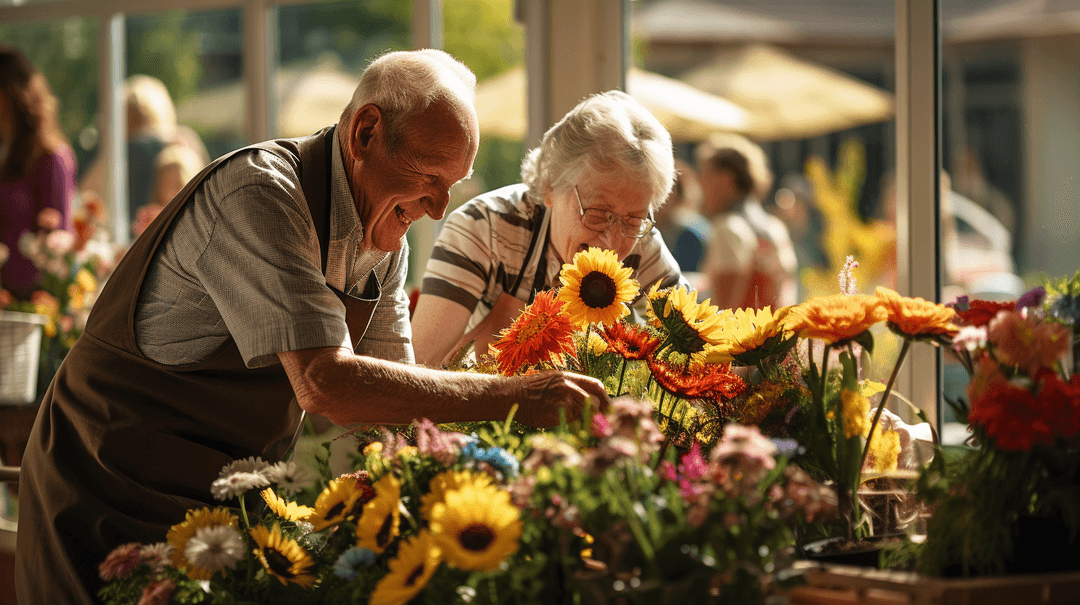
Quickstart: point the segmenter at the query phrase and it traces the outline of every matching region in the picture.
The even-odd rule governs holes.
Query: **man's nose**
[[[433,192],[431,196],[427,197],[424,204],[425,210],[428,216],[435,220],[442,220],[450,200],[449,190],[439,188]]]

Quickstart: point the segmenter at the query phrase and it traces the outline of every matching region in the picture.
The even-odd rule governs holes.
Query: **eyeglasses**
[[[581,222],[586,228],[598,232],[603,232],[608,230],[617,222],[621,223],[621,232],[625,237],[639,239],[651,231],[655,221],[650,217],[642,218],[630,216],[620,216],[608,211],[596,208],[583,208],[577,186],[573,188],[581,214]]]

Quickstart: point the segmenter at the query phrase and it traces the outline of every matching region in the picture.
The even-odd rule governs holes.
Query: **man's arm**
[[[413,419],[427,418],[435,422],[504,420],[515,402],[520,405],[514,419],[529,426],[548,427],[558,425],[560,409],[568,420],[579,418],[586,399],[590,398],[597,409],[606,410],[610,402],[601,381],[593,378],[566,372],[547,372],[510,378],[492,375],[436,370],[419,366],[411,366],[353,354],[345,348],[326,347],[277,353],[288,375],[300,406],[307,411],[325,416],[340,426],[360,424],[409,424]]]

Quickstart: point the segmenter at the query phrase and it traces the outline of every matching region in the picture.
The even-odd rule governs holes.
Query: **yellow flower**
[[[599,355],[608,351],[607,345],[603,338],[597,332],[589,332],[588,336],[587,345],[589,352],[594,355]]]
[[[747,399],[742,409],[738,414],[738,420],[740,424],[749,425],[759,425],[772,413],[788,402],[783,396],[783,388],[775,383],[767,382],[761,384]]]
[[[564,264],[559,277],[562,284],[558,296],[565,304],[564,311],[572,322],[583,327],[590,323],[613,323],[630,313],[625,303],[630,302],[640,290],[637,282],[631,277],[632,269],[622,266],[615,251],[595,248],[576,253],[571,263]]]
[[[413,457],[417,456],[418,452],[417,447],[413,446],[405,446],[400,448],[397,452],[397,456],[402,457]]]
[[[874,325],[887,319],[888,313],[879,297],[874,296],[838,294],[834,295],[814,297],[792,308],[787,318],[786,327],[801,337],[820,339],[831,344],[856,337]]]
[[[276,495],[272,488],[266,488],[260,494],[272,512],[276,515],[286,520],[294,522],[301,520],[305,520],[316,511],[313,508],[292,502],[287,502],[282,498]]]
[[[785,329],[785,319],[791,308],[787,306],[774,313],[769,305],[762,309],[742,308],[733,311],[724,311],[722,336],[719,344],[707,346],[705,350],[705,361],[709,363],[725,363],[736,361],[744,365],[752,365],[756,361],[751,354],[762,348],[768,349],[760,352],[764,355],[770,355],[780,340],[786,339],[790,335]]]
[[[364,448],[362,453],[366,456],[370,455],[374,453],[381,453],[383,449],[383,445],[380,441],[376,441],[369,444]]]
[[[870,421],[867,417],[870,406],[869,400],[860,392],[843,389],[841,393],[842,411],[845,437],[849,438],[859,435],[865,435],[869,429]]]
[[[502,561],[518,550],[522,527],[519,509],[511,503],[509,493],[481,480],[471,480],[445,493],[443,502],[435,503],[431,508],[430,529],[448,564],[459,569],[488,571],[496,569]]]
[[[320,531],[347,519],[354,513],[355,505],[362,493],[356,481],[350,477],[342,477],[330,481],[327,486],[317,498],[313,510],[308,516],[306,520],[312,524],[315,531]]]
[[[647,313],[652,324],[666,332],[666,338],[661,348],[670,345],[674,351],[686,355],[691,355],[702,352],[710,345],[719,345],[722,341],[725,322],[730,319],[730,311],[721,312],[716,306],[710,304],[710,298],[698,304],[696,291],[678,287],[660,290],[657,283],[649,293],[649,305]]]
[[[894,291],[883,287],[878,287],[874,295],[881,300],[888,313],[888,325],[890,329],[904,336],[912,337],[946,335],[953,335],[958,331],[958,327],[950,322],[957,316],[952,308],[920,298],[903,297]]]
[[[897,469],[899,455],[901,451],[900,436],[898,432],[893,430],[883,430],[878,426],[871,437],[868,454],[868,463],[871,459],[874,470],[878,472],[891,472]]]
[[[252,529],[250,533],[257,546],[253,551],[268,573],[277,578],[284,586],[291,582],[306,588],[312,587],[316,580],[314,570],[315,564],[311,557],[295,540],[283,537],[279,526],[275,524],[272,531],[260,525]]]
[[[389,571],[376,585],[370,597],[369,605],[402,605],[408,602],[426,586],[430,578],[441,562],[440,550],[426,529],[412,538],[402,543],[394,559],[389,562]]]
[[[399,533],[400,517],[399,505],[400,501],[400,483],[392,474],[388,473],[375,483],[374,487],[376,494],[375,498],[365,504],[357,524],[356,533],[358,546],[366,547],[376,553],[382,553],[386,548]]]
[[[188,542],[200,528],[223,526],[238,527],[238,518],[227,509],[220,506],[212,510],[205,508],[189,510],[184,521],[171,527],[166,536],[166,541],[173,547],[171,559],[176,568],[184,568],[189,577],[196,580],[208,580],[214,575],[211,571],[191,565],[186,558],[186,550]]]
[[[75,283],[85,292],[94,292],[97,288],[97,281],[93,274],[84,268],[78,271],[75,277]]]
[[[485,473],[475,473],[468,471],[456,471],[448,470],[433,477],[429,486],[429,492],[421,496],[420,515],[426,519],[430,518],[431,510],[434,504],[445,501],[446,492],[458,489],[467,484],[489,484],[491,480],[490,476]]]

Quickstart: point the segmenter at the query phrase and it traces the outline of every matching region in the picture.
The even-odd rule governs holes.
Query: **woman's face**
[[[545,204],[551,209],[550,238],[560,263],[572,262],[574,254],[590,247],[597,247],[615,251],[622,261],[640,240],[623,235],[621,222],[617,221],[604,232],[597,232],[585,227],[581,220],[581,208],[595,208],[613,213],[622,218],[634,217],[643,219],[649,216],[649,184],[632,179],[593,181],[583,180],[577,184],[577,197],[573,187],[560,195],[549,193],[545,199]]]

